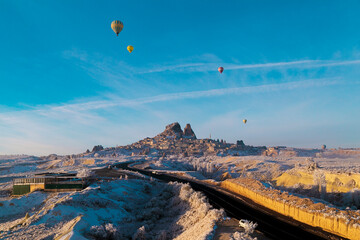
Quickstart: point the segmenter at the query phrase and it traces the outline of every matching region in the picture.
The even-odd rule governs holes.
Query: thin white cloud
[[[150,97],[133,99],[125,99],[103,100],[69,104],[51,106],[47,105],[40,106],[35,109],[27,111],[36,111],[41,115],[50,117],[59,115],[55,113],[68,114],[72,114],[75,119],[76,114],[81,114],[80,120],[82,120],[91,117],[83,113],[83,112],[114,107],[133,107],[150,103],[170,101],[186,99],[192,99],[210,97],[214,97],[226,95],[236,95],[256,93],[290,90],[305,88],[318,87],[340,84],[341,82],[339,78],[323,78],[319,79],[312,79],[299,81],[275,84],[270,84],[254,86],[231,88],[226,88],[198,91],[184,92],[165,94]]]
[[[243,64],[225,63],[214,55],[210,54],[206,54],[202,56],[195,56],[191,58],[184,59],[176,61],[179,63],[171,65],[167,64],[159,66],[154,66],[142,68],[137,68],[127,65],[123,62],[119,62],[120,65],[125,65],[125,69],[131,69],[131,72],[137,74],[145,74],[158,73],[167,71],[180,72],[200,72],[217,71],[218,66],[220,65],[224,67],[226,71],[244,69],[262,69],[297,68],[301,69],[326,67],[347,66],[360,64],[360,59],[350,60],[302,60],[282,62]],[[68,59],[73,58],[80,60],[82,62],[90,64],[96,67],[98,71],[103,71],[111,74],[113,71],[107,64],[102,61],[96,61],[97,56],[90,57],[87,52],[76,49],[63,51],[63,56]],[[89,70],[93,71],[95,70],[91,68],[83,67]],[[111,58],[105,60],[112,62]],[[124,71],[125,74],[130,71]],[[124,76],[120,77],[124,79]]]
[[[113,93],[118,96],[123,96],[128,98],[131,96],[139,96],[139,92],[146,91],[149,95],[152,91],[155,95],[160,88],[171,92],[178,87],[174,84],[177,81],[167,81],[163,76],[155,73],[167,72],[175,74],[181,72],[185,73],[200,72],[206,73],[207,72],[216,71],[220,63],[224,66],[226,71],[239,70],[255,70],[260,76],[264,83],[268,83],[266,73],[273,70],[279,70],[281,75],[281,79],[291,79],[295,75],[288,75],[287,69],[298,69],[297,78],[316,78],[320,77],[324,78],[336,75],[341,76],[345,74],[345,69],[336,69],[333,72],[332,68],[337,67],[353,66],[360,64],[360,60],[349,60],[345,61],[327,60],[301,60],[295,61],[266,63],[248,64],[224,63],[214,55],[210,54],[206,55],[195,56],[185,59],[177,59],[173,65],[163,64],[161,66],[135,67],[108,57],[104,57],[98,54],[92,54],[76,49],[63,51],[63,57],[67,59],[72,59],[94,79],[102,85],[108,88],[109,93]],[[177,93],[163,96],[163,95],[142,99],[128,100],[124,99],[87,102],[73,105],[76,111],[81,108],[85,109],[98,109],[105,108],[109,106],[133,106],[138,105],[142,101],[158,101],[157,99],[168,97],[177,98],[182,96],[189,98],[189,93]],[[193,81],[187,80],[190,87],[207,87],[211,86],[216,87],[222,83],[216,84],[205,80],[208,78],[196,77],[194,74]],[[232,75],[226,80],[229,86],[238,84],[239,78],[243,81],[247,81],[250,75],[246,72],[242,72],[240,77]],[[218,94],[220,90],[217,91],[201,92],[195,94]],[[316,70],[324,67],[327,68],[325,73]],[[313,69],[312,71],[302,74],[303,69]],[[54,106],[59,112],[63,106]],[[100,95],[108,94],[103,91]]]
[[[350,60],[348,61],[325,61],[321,62],[317,65],[315,66],[318,67],[325,67],[340,66],[355,65],[360,64],[360,60]]]
[[[303,67],[309,65],[315,65],[322,61],[316,60],[303,60],[301,61],[282,62],[268,63],[254,64],[234,65],[230,64],[226,65],[225,64],[226,70],[248,69],[257,68],[264,68],[283,67]]]
[[[21,153],[47,154],[53,152],[69,153],[83,150],[93,144],[104,144],[113,142],[117,142],[117,137],[122,135],[122,139],[130,139],[134,140],[142,134],[138,133],[134,137],[136,126],[131,130],[127,130],[126,126],[123,126],[113,119],[102,116],[104,112],[111,112],[113,107],[119,108],[124,107],[128,108],[149,107],[148,105],[152,103],[174,101],[188,99],[209,98],[230,95],[255,94],[259,93],[287,91],[299,89],[312,88],[319,88],[332,85],[342,84],[345,83],[338,78],[323,78],[321,79],[311,79],[302,81],[263,85],[248,87],[226,88],[187,92],[182,92],[158,95],[152,97],[132,99],[111,99],[95,101],[86,101],[78,103],[71,103],[59,105],[45,105],[33,107],[27,110],[13,111],[11,112],[7,110],[0,113],[0,131],[2,135],[0,139],[4,144],[0,147],[0,153],[14,153],[17,147]],[[168,115],[165,119],[172,119]],[[96,136],[96,142],[92,139]]]
[[[340,66],[347,66],[360,64],[360,60],[335,61],[325,60],[300,60],[302,61],[279,62],[270,63],[250,64],[242,64],[220,63],[196,63],[180,64],[160,67],[158,68],[156,67],[142,71],[139,71],[139,74],[157,73],[162,72],[168,71],[185,72],[198,72],[217,71],[217,67],[221,65],[225,68],[226,71],[232,70],[249,69],[258,69],[289,68],[297,68],[301,69],[312,68],[331,67]]]
[[[189,63],[185,64],[179,64],[166,66],[156,67],[142,71],[139,72],[139,74],[151,73],[155,73],[169,71],[179,71],[192,70],[190,69],[196,70],[201,68],[198,67],[206,67],[206,63]]]

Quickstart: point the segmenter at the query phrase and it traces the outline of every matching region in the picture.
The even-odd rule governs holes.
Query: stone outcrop
[[[279,155],[279,152],[277,148],[273,147],[271,147],[267,148],[267,149],[263,151],[262,155],[265,156],[269,156],[274,157]]]
[[[104,149],[102,145],[97,145],[93,147],[92,152],[95,152],[100,151]]]
[[[243,141],[244,140],[237,140],[236,144],[237,146],[241,146],[244,147],[245,145]]]
[[[193,130],[192,129],[190,124],[188,123],[184,129],[183,135],[184,137],[196,139],[196,136]]]
[[[179,123],[178,122],[174,122],[174,123],[167,125],[164,131],[160,134],[157,136],[164,137],[172,137],[177,139],[183,136],[183,132]]]

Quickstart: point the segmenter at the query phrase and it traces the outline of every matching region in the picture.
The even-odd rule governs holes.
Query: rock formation
[[[102,145],[97,145],[93,147],[92,152],[95,152],[100,151],[104,149]]]
[[[279,154],[279,152],[277,148],[275,147],[270,147],[268,148],[262,152],[262,155],[265,156],[272,156],[270,157],[278,156]]]
[[[245,146],[244,142],[242,141],[244,140],[237,140],[236,145],[239,146]]]
[[[181,137],[183,133],[180,124],[178,122],[174,122],[174,123],[167,125],[164,131],[160,134],[157,136],[164,137],[172,137],[177,139]]]
[[[185,128],[184,129],[183,135],[188,138],[196,139],[196,136],[193,130],[192,129],[190,124],[187,124]]]
[[[183,132],[180,125],[178,122],[174,122],[174,123],[167,125],[164,131],[153,138],[148,137],[144,139],[129,145],[121,147],[116,147],[126,150],[132,155],[149,155],[149,154],[161,156],[176,155],[185,157],[190,156],[217,155],[260,155],[267,147],[254,147],[245,145],[243,141],[238,141],[237,144],[227,143],[224,140],[218,141],[211,139],[197,139],[195,134],[190,124],[187,124]]]

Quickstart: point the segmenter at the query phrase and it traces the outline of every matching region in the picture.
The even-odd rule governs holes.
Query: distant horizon
[[[215,140],[216,142],[217,139],[226,141],[226,143],[235,144],[237,140],[241,140],[243,141],[245,145],[249,145],[257,147],[262,147],[264,146],[269,148],[270,147],[284,147],[288,148],[307,149],[321,149],[322,145],[326,145],[326,149],[360,149],[360,147],[349,147],[333,146],[329,147],[328,145],[324,144],[320,145],[321,146],[307,147],[288,146],[286,145],[257,145],[245,143],[247,142],[242,139],[237,139],[233,141],[227,141],[226,139],[220,138],[213,138],[212,136],[204,137],[199,138],[196,133],[196,132],[197,131],[192,128],[196,135],[197,139],[208,139]],[[85,152],[89,149],[91,151],[94,146],[100,145],[104,147],[104,149],[109,148],[125,146],[139,141],[146,138],[152,138],[161,133],[162,131],[154,135],[155,136],[150,136],[139,139],[137,141],[131,142],[127,144],[122,145],[106,146],[100,143],[87,148],[84,151],[80,152],[76,152],[58,153],[54,152],[43,154],[30,154],[24,153],[4,154],[0,153],[1,156],[5,156],[7,155],[12,156],[19,155],[36,156],[38,157],[43,156],[47,156],[52,154],[61,155],[67,155],[80,154]],[[186,126],[186,124],[190,124],[191,126],[191,123],[182,124],[179,123],[183,131],[183,125]],[[176,122],[173,122],[166,125],[166,126],[170,124],[175,123]],[[165,131],[165,127],[164,125],[164,129]]]
[[[183,125],[190,122],[198,137],[205,138],[210,135],[231,142],[242,139],[247,145],[262,146],[283,146],[309,148],[317,148],[324,144],[330,147],[355,148],[360,146],[360,30],[359,1],[340,2],[288,1],[238,1],[232,0],[220,3],[214,0],[199,2],[186,0],[174,2],[162,0],[151,2],[143,0],[135,1],[52,1],[40,0],[27,2],[9,1],[0,1],[0,30],[4,36],[0,41],[1,50],[0,67],[0,154],[23,153],[38,155],[78,153],[98,144],[105,146],[126,145],[161,132],[167,124],[177,121]],[[121,20],[125,26],[117,37],[110,25],[113,20]],[[127,49],[128,44],[135,48],[130,54]],[[222,73],[218,72],[219,67],[225,68]],[[246,118],[248,123],[241,123]]]

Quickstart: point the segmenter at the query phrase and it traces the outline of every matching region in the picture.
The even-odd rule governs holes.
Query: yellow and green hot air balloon
[[[112,30],[118,35],[122,30],[123,28],[123,23],[120,21],[118,20],[116,20],[112,22],[111,25]]]
[[[130,45],[128,47],[127,45],[127,50],[131,53],[134,49],[134,47]]]
[[[243,119],[243,123],[246,124],[247,123],[247,119]]]

